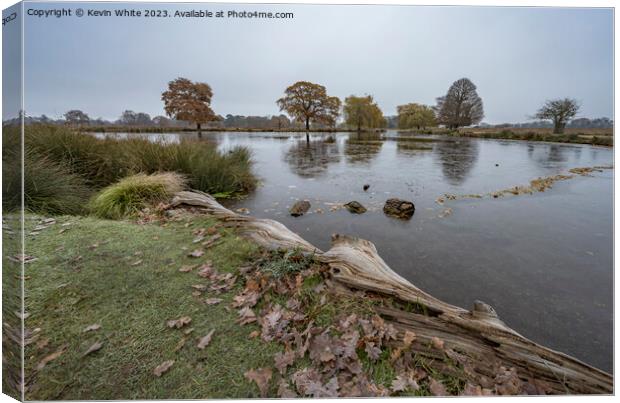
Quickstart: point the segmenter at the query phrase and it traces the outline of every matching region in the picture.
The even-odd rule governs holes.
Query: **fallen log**
[[[314,254],[318,260],[328,265],[332,279],[340,286],[350,290],[367,291],[390,297],[405,305],[411,304],[418,309],[377,308],[377,312],[403,334],[406,330],[415,332],[417,342],[413,345],[414,352],[421,358],[428,358],[426,364],[439,370],[453,368],[456,362],[462,369],[463,377],[473,385],[479,385],[483,388],[495,388],[494,393],[522,394],[613,394],[613,376],[567,355],[542,346],[524,337],[502,322],[493,308],[481,301],[475,301],[471,311],[444,302],[424,292],[396,273],[384,262],[371,242],[353,237],[342,235],[333,235],[331,249],[324,253],[277,221],[241,215],[223,207],[212,197],[205,193],[185,191],[176,194],[172,202],[172,206],[188,205],[201,208],[208,214],[221,220],[225,225],[237,228],[241,234],[268,249],[297,249]],[[440,353],[429,347],[436,340],[441,340],[446,348]]]

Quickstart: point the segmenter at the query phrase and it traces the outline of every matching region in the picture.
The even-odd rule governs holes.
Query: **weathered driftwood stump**
[[[378,313],[391,323],[403,334],[405,330],[413,331],[420,342],[414,345],[415,352],[422,356],[432,358],[431,365],[441,371],[449,368],[448,360],[461,364],[467,377],[473,384],[491,387],[501,384],[502,377],[509,379],[502,392],[516,394],[613,394],[613,377],[608,374],[567,355],[542,346],[522,336],[501,321],[491,306],[476,300],[471,311],[448,304],[422,291],[390,269],[378,254],[374,245],[369,241],[342,235],[333,235],[331,250],[322,252],[277,221],[239,215],[225,208],[209,195],[198,192],[180,192],[173,199],[173,206],[188,205],[200,207],[226,224],[238,228],[242,234],[268,249],[295,248],[316,254],[317,259],[329,265],[332,276],[336,283],[350,290],[365,290],[392,297],[405,304],[409,303],[424,308],[420,311],[389,308],[380,308]],[[438,354],[428,347],[436,337],[444,342],[448,354]],[[516,377],[506,376],[516,371]]]

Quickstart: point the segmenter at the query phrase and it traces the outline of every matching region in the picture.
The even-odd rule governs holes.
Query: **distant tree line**
[[[553,127],[555,133],[562,133],[565,127],[586,128],[613,128],[613,121],[607,118],[590,119],[584,118],[574,119],[580,108],[579,101],[569,98],[547,100],[531,118],[535,122],[497,125],[493,126],[481,122],[484,116],[483,102],[474,83],[466,77],[452,83],[445,95],[438,97],[434,106],[412,102],[397,106],[397,116],[385,116],[371,95],[350,95],[344,99],[344,103],[337,97],[329,95],[325,86],[307,81],[299,81],[287,87],[282,97],[276,100],[277,107],[286,114],[267,116],[216,115],[211,106],[213,91],[207,83],[196,82],[180,77],[169,82],[168,87],[161,95],[166,115],[152,117],[147,113],[125,110],[117,120],[112,122],[100,118],[92,119],[85,112],[76,109],[65,112],[64,119],[51,119],[44,115],[38,118],[25,117],[27,123],[38,122],[50,124],[65,124],[75,127],[98,126],[120,126],[185,128],[194,125],[198,131],[203,127],[278,129],[296,128],[315,129],[342,127],[359,131],[378,128],[423,129],[439,126],[452,130],[467,126],[486,127]],[[343,120],[338,124],[341,114]]]
[[[568,128],[599,128],[604,129],[609,128],[613,128],[614,122],[613,120],[606,117],[592,119],[586,118],[580,118],[574,119],[567,123],[565,127]],[[553,122],[542,120],[536,120],[531,122],[515,123],[505,123],[492,125],[483,122],[476,126],[482,128],[486,127],[493,128],[553,128],[554,126]]]

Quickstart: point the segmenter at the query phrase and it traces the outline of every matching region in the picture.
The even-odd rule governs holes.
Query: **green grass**
[[[3,324],[2,353],[3,357],[2,362],[2,392],[16,399],[21,401],[21,392],[18,385],[21,381],[21,363],[22,351],[21,344],[5,336],[10,332],[19,336],[21,328],[21,321],[15,312],[21,312],[21,264],[9,258],[21,254],[21,215],[4,212],[3,217],[2,250],[2,318]]]
[[[384,346],[378,359],[373,362],[369,359],[368,355],[364,349],[358,349],[358,354],[365,372],[369,374],[370,378],[376,383],[390,388],[392,382],[397,375],[397,373],[390,361],[391,350]]]
[[[212,261],[219,272],[233,272],[256,254],[256,247],[231,233],[220,229],[225,241],[207,250],[203,257],[196,259],[187,256],[194,248],[192,230],[212,226],[214,221],[196,217],[163,226],[153,224],[143,225],[122,222],[64,216],[57,218],[58,222],[35,236],[27,236],[27,253],[39,259],[27,265],[26,307],[30,315],[26,321],[26,328],[41,328],[40,340],[48,338],[50,343],[42,349],[33,344],[26,347],[26,373],[33,381],[33,387],[27,394],[27,399],[41,400],[56,399],[98,399],[228,398],[259,397],[258,388],[244,378],[243,373],[249,369],[273,365],[273,356],[281,347],[275,344],[247,338],[250,332],[257,329],[256,325],[241,326],[235,323],[237,312],[225,310],[240,287],[219,296],[225,300],[220,305],[204,305],[202,299],[217,296],[208,291],[200,298],[192,296],[192,284],[207,283],[194,272],[184,273],[177,271],[181,266]],[[165,322],[184,315],[191,316],[194,329],[183,348],[175,352],[175,347],[183,337],[182,329],[168,329]],[[49,362],[39,373],[34,370],[43,357],[54,352],[65,343],[68,349],[57,359]],[[195,347],[197,338],[204,336],[211,329],[216,329],[212,342],[204,351]],[[152,374],[153,369],[164,361],[175,360],[174,366],[159,379]],[[83,358],[81,354],[96,341],[104,342],[102,349]],[[100,323],[103,327],[96,332],[82,333],[85,326]],[[37,221],[29,220],[32,227]]]
[[[173,173],[161,173],[149,175],[140,174],[127,177],[114,184],[107,187],[100,192],[94,197],[89,206],[93,214],[101,218],[118,219],[134,215],[147,206],[170,200],[174,194],[182,190],[185,186],[185,179],[180,175]]]
[[[271,253],[271,256],[259,265],[260,270],[264,272],[269,273],[274,277],[278,278],[289,274],[296,273],[309,267],[313,261],[313,256],[309,255],[305,255],[299,250],[290,250],[286,251],[280,251]]]

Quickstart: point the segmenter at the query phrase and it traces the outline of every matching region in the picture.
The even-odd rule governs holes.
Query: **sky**
[[[302,79],[326,86],[328,94],[344,98],[350,95],[373,95],[385,115],[395,115],[397,105],[413,102],[434,105],[437,97],[445,94],[453,81],[466,76],[474,82],[484,103],[485,123],[527,122],[545,100],[560,97],[576,98],[581,104],[580,117],[613,117],[613,13],[612,9],[386,6],[182,4],[72,3],[25,3],[25,11],[63,8],[100,10],[131,9],[165,9],[169,11],[218,10],[293,12],[294,19],[169,18],[70,17],[46,18],[26,15],[24,23],[25,105],[28,115],[35,116],[42,114],[57,118],[70,109],[83,109],[92,118],[117,119],[125,109],[148,113],[152,116],[164,114],[161,95],[170,80],[179,77],[209,83],[214,93],[212,108],[219,115],[271,115],[280,113],[275,103],[288,85]]]

